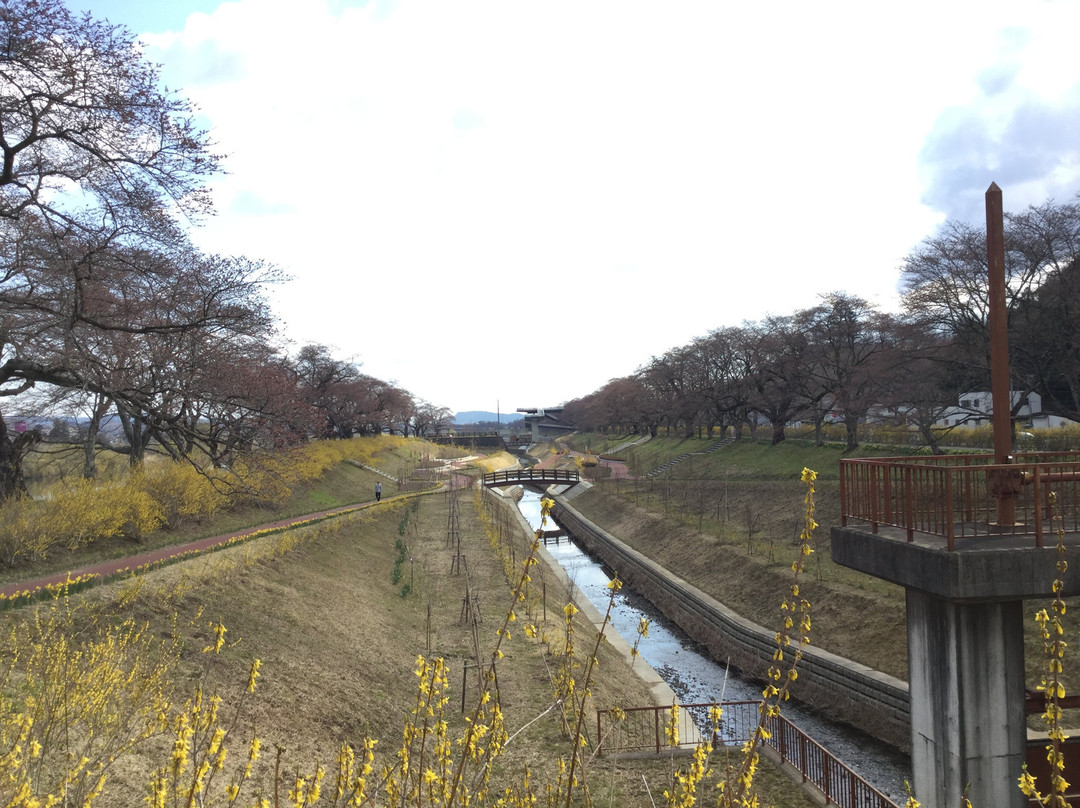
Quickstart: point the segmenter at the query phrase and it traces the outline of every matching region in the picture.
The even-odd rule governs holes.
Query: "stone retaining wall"
[[[619,578],[644,597],[695,640],[707,647],[714,660],[732,665],[750,678],[763,681],[775,650],[775,630],[768,630],[739,616],[718,601],[642,555],[581,515],[561,497],[557,497],[552,516],[590,553],[619,574]],[[910,749],[910,715],[907,683],[810,645],[804,652],[793,693],[799,701],[904,750]]]

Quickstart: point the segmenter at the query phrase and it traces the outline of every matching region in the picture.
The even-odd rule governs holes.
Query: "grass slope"
[[[264,784],[272,782],[275,747],[283,749],[284,772],[312,769],[316,761],[331,765],[342,741],[358,746],[366,734],[379,739],[379,764],[392,761],[417,686],[413,670],[417,654],[445,657],[451,670],[451,735],[462,731],[461,696],[471,706],[477,695],[471,679],[461,679],[465,662],[488,656],[511,599],[503,567],[491,549],[470,493],[462,493],[455,508],[467,571],[453,573],[448,538],[450,495],[432,494],[409,501],[389,501],[365,511],[361,522],[342,530],[323,522],[312,539],[287,552],[256,560],[250,544],[154,572],[139,581],[113,584],[71,599],[93,605],[95,620],[111,621],[129,614],[164,635],[176,624],[196,627],[175,675],[176,700],[185,698],[209,661],[201,648],[213,639],[209,624],[221,620],[232,648],[211,667],[209,678],[223,689],[227,706],[239,698],[252,658],[262,659],[261,684],[235,727],[236,756],[242,757],[246,737],[257,731],[266,752],[256,771]],[[560,661],[545,646],[527,638],[517,622],[498,665],[499,694],[511,733],[521,730],[499,764],[497,777],[519,777],[526,762],[532,767],[534,788],[555,780],[556,761],[569,750],[558,710],[532,723],[552,702],[551,678]],[[659,804],[677,761],[612,761],[593,760],[589,779],[594,801],[634,808]],[[118,765],[98,805],[126,806],[142,802],[148,771],[168,759],[168,748],[159,745]],[[595,707],[649,703],[643,683],[602,644],[598,678],[592,686]],[[289,510],[320,508],[369,490],[368,481],[343,468],[292,504]],[[800,790],[772,769],[764,766],[760,779],[766,803],[788,808],[802,808],[810,804]],[[532,584],[547,589],[548,628],[557,651],[561,609],[568,596],[540,566]],[[475,636],[461,616],[467,579],[481,611]],[[579,654],[593,645],[595,634],[579,621]],[[506,514],[495,519],[509,541],[517,526]],[[399,539],[407,543],[407,560],[399,565]],[[524,536],[515,535],[517,558],[523,558]],[[31,614],[26,610],[5,615],[7,621]],[[395,564],[403,574],[395,584]],[[280,541],[274,536],[252,544]],[[596,727],[591,712],[586,727]]]
[[[807,566],[802,591],[813,605],[812,643],[906,681],[907,677],[906,611],[903,588],[832,563],[830,553],[830,527],[839,524],[838,462],[845,455],[841,445],[816,446],[810,441],[788,441],[778,446],[746,439],[711,454],[695,455],[656,479],[629,481],[597,479],[595,488],[573,500],[574,507],[615,535],[753,621],[767,627],[777,625],[779,604],[790,583],[790,567],[802,522],[803,489],[797,478],[804,466],[818,470],[816,549]],[[629,451],[629,460],[638,470],[654,468],[687,451],[702,452],[709,444],[707,440],[659,437]],[[1051,600],[1026,602],[1025,661],[1029,689],[1035,689],[1045,668],[1043,643],[1033,616]],[[1065,649],[1065,679],[1068,693],[1080,688],[1080,650],[1074,644]],[[866,447],[865,456],[900,454],[896,447]],[[1080,726],[1080,717],[1066,712],[1068,726]],[[1035,715],[1028,725],[1041,729],[1041,720]]]

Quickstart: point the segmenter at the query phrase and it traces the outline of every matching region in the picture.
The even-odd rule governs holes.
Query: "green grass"
[[[559,442],[576,451],[606,454],[613,451],[618,447],[626,443],[640,439],[641,435],[630,433],[625,434],[619,433],[606,434],[598,433],[576,433]]]

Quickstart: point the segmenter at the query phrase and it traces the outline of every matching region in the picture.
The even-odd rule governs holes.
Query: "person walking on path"
[[[381,500],[382,486],[381,482],[376,482],[375,487],[375,497],[377,502]]]

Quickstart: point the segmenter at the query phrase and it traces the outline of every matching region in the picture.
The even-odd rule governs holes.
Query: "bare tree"
[[[880,396],[881,376],[887,372],[887,365],[894,354],[890,350],[891,320],[862,299],[839,291],[823,296],[823,303],[817,307],[797,313],[795,318],[807,332],[812,343],[811,351],[814,356],[811,372],[812,379],[828,394],[823,400],[830,411],[838,413],[845,426],[847,451],[854,450],[858,445],[858,426]]]
[[[0,108],[2,164],[0,168],[0,219],[15,220],[34,208],[56,227],[77,223],[95,232],[104,226],[114,229],[141,219],[143,228],[165,207],[195,216],[208,210],[209,201],[202,182],[218,170],[218,156],[211,151],[207,134],[197,126],[190,102],[160,89],[157,69],[143,57],[134,37],[125,28],[70,13],[59,0],[7,0],[0,8]],[[66,191],[73,184],[83,192],[76,203]]]
[[[772,432],[771,444],[776,445],[786,439],[786,425],[807,413],[824,394],[824,390],[819,388],[814,393],[814,398],[807,396],[812,382],[811,369],[812,355],[810,342],[806,334],[792,316],[782,317],[773,316],[765,319],[752,328],[744,329],[747,342],[745,350],[748,361],[748,380],[751,391],[750,405],[770,421]]]
[[[637,373],[643,384],[653,392],[654,399],[660,406],[666,420],[673,427],[681,427],[685,437],[692,437],[705,405],[703,393],[704,383],[704,369],[691,347],[687,346],[670,350],[659,357],[655,357]]]
[[[130,316],[153,299],[159,314],[168,310],[166,295],[188,304],[205,286],[159,282],[164,275],[178,274],[176,217],[197,217],[209,209],[203,181],[218,170],[218,160],[186,101],[159,89],[156,69],[142,56],[133,37],[125,29],[70,14],[59,0],[8,0],[0,6],[0,305],[5,313],[0,326],[0,397],[9,398],[42,383],[108,396],[110,391],[80,372],[92,346],[91,331],[103,328],[132,331],[176,326],[173,322],[150,321]],[[14,437],[0,433],[0,497],[19,490],[22,458],[32,440],[24,433]]]
[[[733,327],[713,330],[708,336],[694,341],[694,347],[699,356],[703,371],[703,382],[702,395],[707,403],[706,412],[708,434],[711,438],[714,428],[718,425],[723,433],[729,425],[737,433],[745,421],[750,394],[748,383],[749,373],[749,359],[744,350],[748,343],[742,329]]]
[[[1080,415],[1080,408],[1069,387],[1074,384],[1080,392],[1080,361],[1076,360],[1080,339],[1070,331],[1080,306],[1077,302],[1080,286],[1073,280],[1080,255],[1080,205],[1050,202],[1005,216],[1006,295],[1010,332],[1011,386],[1016,392],[1014,411],[1024,404],[1030,391],[1040,392],[1045,409],[1071,418]],[[903,272],[906,307],[922,328],[950,344],[950,350],[941,352],[941,360],[950,363],[948,375],[960,391],[989,388],[988,270],[985,232],[969,226],[950,222],[907,257]]]

